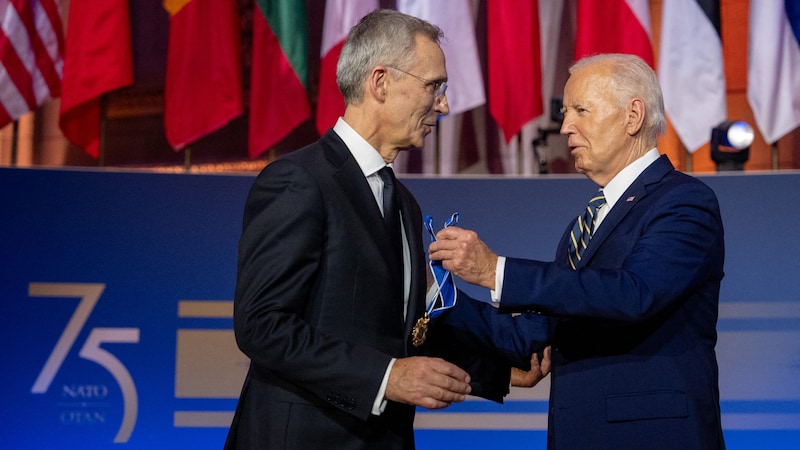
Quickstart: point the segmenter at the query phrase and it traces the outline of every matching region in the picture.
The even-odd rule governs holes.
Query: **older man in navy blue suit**
[[[548,449],[723,449],[715,350],[719,292],[724,260],[723,227],[715,194],[703,183],[675,170],[668,158],[657,153],[657,138],[665,129],[662,97],[655,74],[641,59],[630,55],[596,55],[574,64],[564,92],[562,134],[566,134],[576,169],[600,186],[604,204],[579,224],[583,229],[573,233],[571,223],[559,244],[554,263],[497,256],[472,231],[451,227],[441,231],[430,247],[430,257],[466,281],[491,289],[502,312],[534,311],[554,317]]]

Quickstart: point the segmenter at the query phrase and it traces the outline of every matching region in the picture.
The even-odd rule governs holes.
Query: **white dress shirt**
[[[378,174],[378,171],[387,165],[385,161],[375,148],[370,144],[340,117],[334,126],[333,131],[342,139],[361,169],[369,184],[378,206],[383,214],[383,181]],[[410,253],[408,247],[408,241],[403,227],[401,226],[403,244],[404,290],[404,314],[406,313],[410,291],[410,279],[411,275],[410,266]],[[373,403],[372,415],[380,415],[384,410],[387,402],[384,398],[390,372],[396,359],[392,358],[387,368],[378,392]],[[393,163],[388,165],[393,168]],[[402,223],[402,211],[401,213],[401,225]]]
[[[598,211],[595,227],[595,231],[600,227],[603,221],[613,207],[623,194],[643,171],[659,158],[659,154],[657,149],[653,148],[620,171],[603,189],[602,187],[606,202]],[[500,256],[499,255],[496,268],[496,275],[495,290],[491,291],[491,297],[492,303],[499,303],[502,295],[502,290],[506,257]]]

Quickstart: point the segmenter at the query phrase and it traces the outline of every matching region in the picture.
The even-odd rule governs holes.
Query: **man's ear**
[[[370,96],[380,103],[384,102],[386,98],[389,82],[390,82],[387,68],[383,66],[376,66],[370,73],[367,80],[366,95]]]
[[[643,126],[645,116],[646,108],[643,100],[639,98],[634,98],[628,105],[626,128],[627,133],[631,136],[638,134],[641,130]]]

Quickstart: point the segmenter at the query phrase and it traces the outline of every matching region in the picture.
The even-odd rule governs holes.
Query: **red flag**
[[[0,25],[0,127],[4,126],[26,113],[35,109],[48,100],[59,96],[61,92],[63,41],[63,29],[56,0],[14,0],[4,2],[0,7],[0,15],[3,19]]]
[[[633,54],[639,56],[653,68],[654,61],[652,44],[650,38],[650,23],[649,0],[578,0],[577,7],[577,21],[575,41],[575,59],[600,53],[620,53]]]
[[[63,83],[63,94],[60,107],[60,127],[66,138],[94,158],[98,158],[101,116],[100,97],[105,93],[133,83],[133,75],[128,0],[72,0],[70,4],[69,22],[66,39],[66,47]]]
[[[489,112],[502,130],[507,143],[517,134],[525,124],[542,114],[543,110],[539,23],[538,5],[536,0],[487,1],[488,71]]]
[[[336,67],[343,44],[351,28],[364,16],[380,6],[378,0],[327,0],[325,12],[321,50],[320,76],[316,120],[316,127],[320,135],[335,124],[338,117],[344,113],[344,99],[336,83]]]
[[[237,5],[236,0],[164,0],[164,6],[170,13],[170,24],[165,91],[165,128],[167,139],[174,149],[178,150],[223,126],[243,112],[241,73],[241,50]]]
[[[301,123],[310,117],[310,109],[306,87],[308,70],[308,36],[305,7],[305,3],[292,0],[257,0],[253,16],[253,43],[250,94],[249,141],[249,157],[255,158],[283,138]]]

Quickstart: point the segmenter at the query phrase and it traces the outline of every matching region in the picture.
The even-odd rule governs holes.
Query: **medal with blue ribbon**
[[[452,275],[448,270],[444,269],[441,261],[430,260],[429,266],[434,278],[436,285],[436,293],[423,316],[418,319],[412,330],[412,345],[419,347],[425,342],[429,322],[447,309],[453,307],[456,303],[457,292]],[[436,234],[433,227],[433,219],[430,215],[426,215],[424,219],[424,224],[431,237],[431,242],[436,241]],[[457,224],[459,219],[459,213],[455,211],[445,223],[443,228]]]

